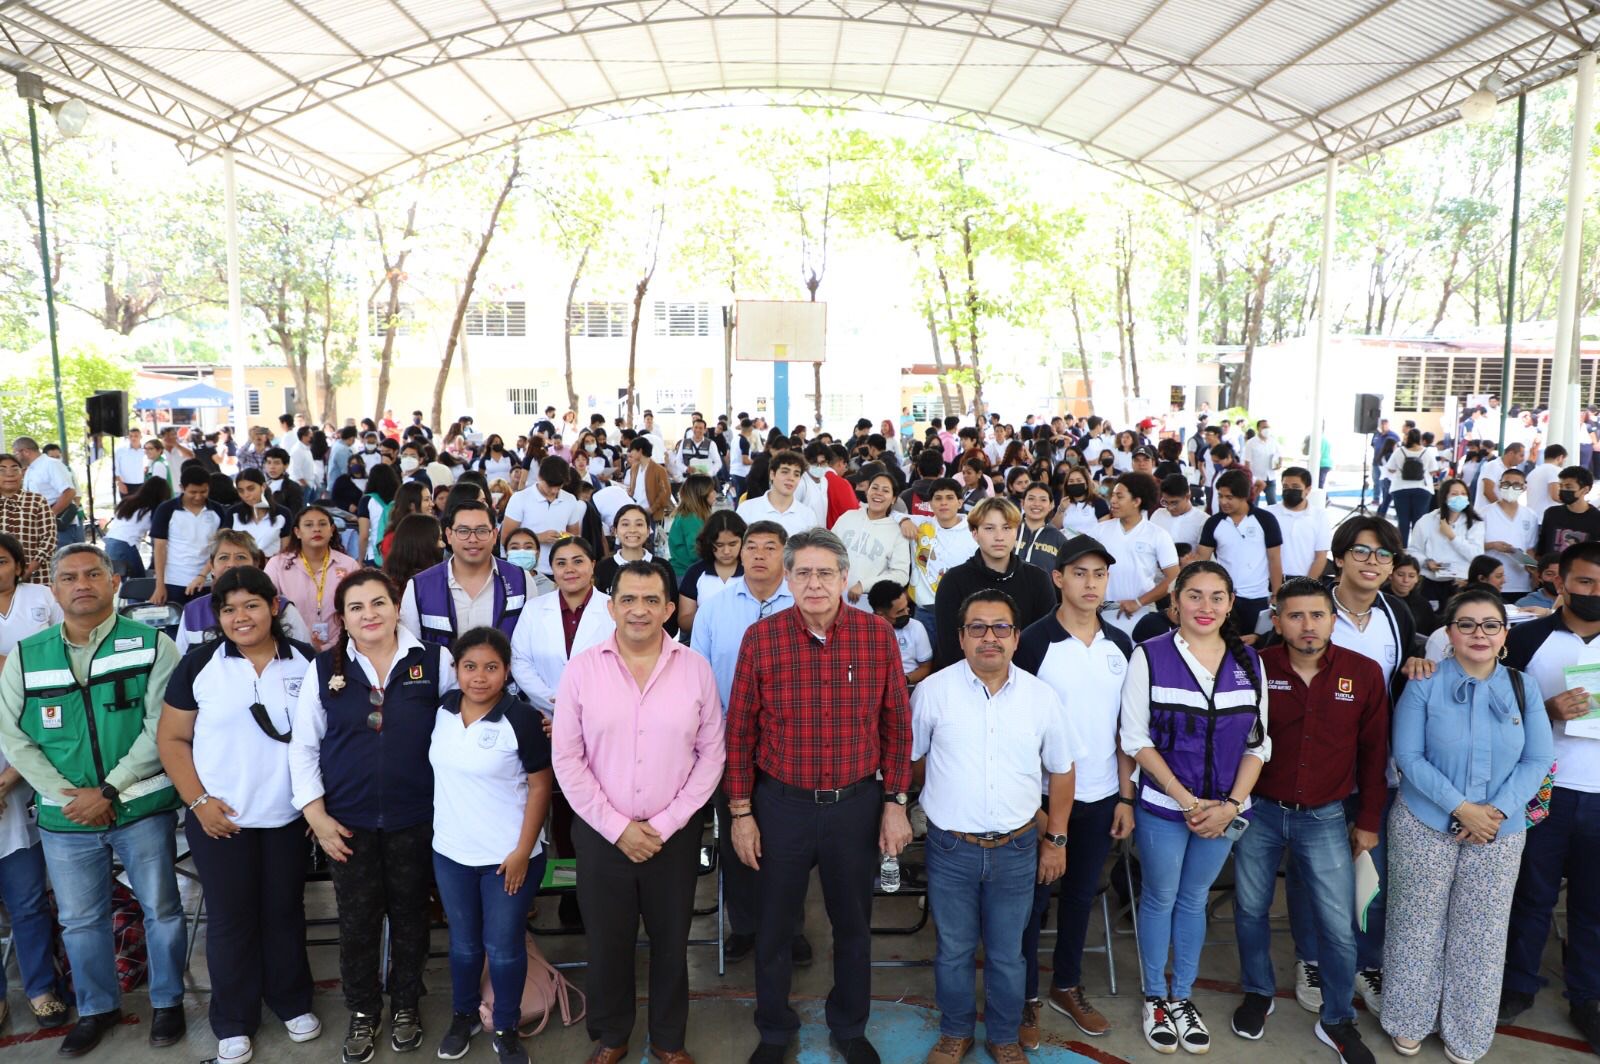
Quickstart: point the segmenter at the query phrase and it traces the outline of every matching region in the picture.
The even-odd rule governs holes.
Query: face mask
[[[903,629],[907,627],[912,617],[908,614],[896,617],[892,622],[895,629]]]
[[[1553,598],[1557,594],[1555,586],[1552,582],[1547,581],[1543,581],[1538,585],[1542,591]]]
[[[1470,503],[1467,497],[1463,496],[1453,496],[1447,500],[1447,506],[1449,510],[1455,513],[1460,513],[1467,509]]]
[[[531,571],[537,563],[537,551],[530,549],[512,549],[507,551],[506,557],[508,562],[526,571]]]
[[[1087,486],[1081,483],[1070,483],[1065,486],[1065,493],[1070,497],[1076,499],[1080,499],[1086,496],[1087,492]]]
[[[1291,489],[1285,488],[1282,493],[1283,503],[1291,509],[1296,508],[1305,500],[1305,492],[1300,489]]]
[[[1109,496],[1111,489],[1109,485],[1103,484],[1098,486],[1097,491],[1102,497]]]
[[[400,459],[400,467],[402,471],[408,473],[415,470],[419,466],[419,461],[416,457],[407,456]]]
[[[1080,464],[1080,460],[1078,457],[1071,455],[1067,455],[1064,460],[1072,467],[1076,467]]]
[[[1508,487],[1501,489],[1499,494],[1502,499],[1507,502],[1516,503],[1523,497],[1524,493],[1523,489]]]
[[[1569,593],[1566,597],[1566,604],[1569,609],[1584,622],[1589,623],[1600,621],[1600,595],[1577,595]]]
[[[1567,489],[1563,489],[1558,492],[1559,501],[1563,504],[1569,505],[1576,502],[1578,498],[1578,491]]]
[[[821,465],[812,465],[810,468],[810,473],[812,477],[819,480],[823,478],[828,468]]]
[[[593,455],[597,450],[597,444],[593,442],[585,443],[585,451]]]

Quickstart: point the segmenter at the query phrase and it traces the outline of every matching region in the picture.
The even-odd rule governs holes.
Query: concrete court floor
[[[1281,992],[1262,1042],[1243,1042],[1227,1028],[1236,997],[1237,962],[1229,914],[1224,906],[1210,933],[1222,941],[1205,949],[1203,987],[1197,998],[1213,1034],[1212,1057],[1289,1064],[1329,1064],[1336,1058],[1312,1036],[1313,1016],[1297,1007],[1292,995],[1292,954],[1286,923],[1279,921],[1274,942]],[[1115,941],[1119,996],[1109,996],[1104,955],[1085,957],[1085,977],[1090,994],[1117,1027],[1105,1038],[1087,1039],[1065,1017],[1046,1008],[1042,1017],[1046,1044],[1029,1058],[1036,1064],[1112,1064],[1159,1059],[1138,1033],[1139,985],[1133,937],[1119,933]],[[690,948],[693,995],[688,1047],[701,1064],[743,1064],[754,1046],[752,962],[747,958],[718,977],[713,948]],[[931,968],[875,968],[873,1019],[869,1031],[886,1064],[919,1064],[938,1035]],[[1545,959],[1550,985],[1515,1030],[1501,1030],[1490,1056],[1505,1063],[1574,1064],[1595,1058],[1568,1021],[1560,990],[1560,943],[1553,937]],[[175,1064],[212,1058],[216,1047],[206,1022],[206,993],[198,988],[188,996],[188,1043],[160,1051],[148,1046],[148,997],[140,990],[124,1001],[126,1020],[86,1060],[117,1064]],[[316,946],[310,950],[324,1032],[320,1040],[294,1045],[268,1012],[256,1040],[256,1061],[337,1062],[346,1015],[338,989],[336,949]],[[840,1059],[828,1046],[821,1005],[831,983],[828,925],[815,882],[809,896],[807,926],[818,958],[812,967],[796,972],[794,992],[804,1025],[799,1047],[789,1058],[799,1064],[820,1064]],[[37,1032],[12,968],[11,1021],[0,1033],[0,1062],[18,1064],[56,1060],[61,1032]],[[429,961],[424,1009],[425,1047],[411,1055],[394,1054],[384,1041],[376,1060],[431,1060],[449,1017],[447,962],[440,956]],[[581,1064],[590,1049],[582,1022],[564,1029],[553,1019],[545,1031],[525,1043],[533,1061]],[[932,956],[935,937],[931,925],[912,937],[874,936],[874,960],[924,960]],[[917,898],[879,899],[874,910],[879,924],[916,921]],[[648,1064],[644,1000],[646,960],[640,951],[640,1009],[628,1063]],[[553,963],[582,958],[582,937],[543,936],[540,944]],[[1362,1033],[1380,1061],[1400,1061],[1372,1017],[1360,1012]],[[308,886],[308,916],[332,916],[331,885],[321,883]],[[190,974],[190,986],[203,989],[207,980],[203,928]],[[555,926],[555,898],[542,898],[539,905],[538,926]],[[465,1060],[493,1061],[489,1040],[480,1036]],[[1437,1039],[1428,1040],[1417,1062],[1445,1060]],[[715,917],[696,919],[694,936],[715,936]],[[702,878],[700,906],[709,906],[715,898],[711,877]],[[1091,948],[1104,941],[1097,913],[1088,934]],[[980,1025],[979,1045],[967,1060],[986,1061]],[[445,931],[434,933],[434,950],[445,950]],[[1051,938],[1047,933],[1042,965],[1048,970]],[[183,887],[192,904],[194,883],[184,880]],[[581,989],[582,971],[569,972]]]

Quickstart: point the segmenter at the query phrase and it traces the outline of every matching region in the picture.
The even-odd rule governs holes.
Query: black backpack
[[[1413,455],[1407,454],[1401,465],[1400,472],[1402,480],[1411,481],[1421,480],[1425,478],[1425,470],[1420,455]]]

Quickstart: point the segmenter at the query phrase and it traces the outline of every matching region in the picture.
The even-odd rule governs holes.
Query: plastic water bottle
[[[886,893],[895,893],[900,889],[901,881],[901,871],[899,862],[896,856],[889,854],[883,854],[881,858],[879,876],[881,890]]]

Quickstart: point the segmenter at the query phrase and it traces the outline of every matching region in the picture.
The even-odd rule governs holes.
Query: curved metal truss
[[[75,0],[0,3],[0,64],[39,72],[48,84],[170,136],[190,162],[230,148],[245,165],[321,197],[355,199],[415,173],[522,139],[625,117],[725,106],[821,106],[905,115],[1018,138],[1082,159],[1206,209],[1241,202],[1315,174],[1330,155],[1349,159],[1454,119],[1456,105],[1491,72],[1502,76],[1506,96],[1560,76],[1600,35],[1600,4],[1593,0],[1325,0],[1313,27],[1299,0],[991,0],[983,6],[952,0],[594,0],[564,6],[369,0],[368,13],[389,13],[378,33],[343,17],[341,0],[126,0],[97,5]],[[511,63],[537,90],[513,96],[500,81]],[[425,6],[481,12],[451,19],[412,12]],[[591,86],[573,93],[573,64],[582,64]],[[282,10],[269,32],[261,29],[266,8]],[[818,54],[818,34],[831,34],[831,55]],[[364,154],[345,147],[352,138],[370,146]],[[454,75],[441,99],[439,72]]]

